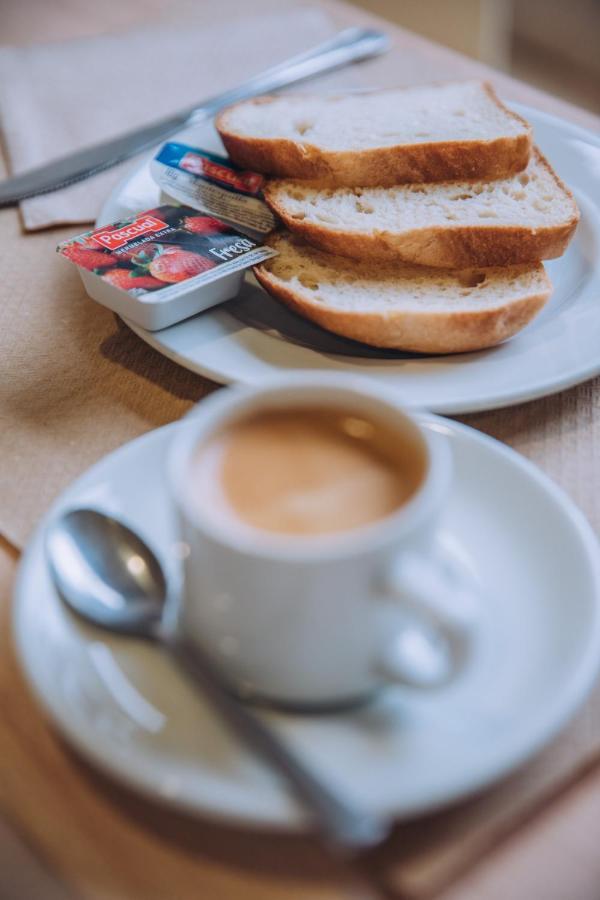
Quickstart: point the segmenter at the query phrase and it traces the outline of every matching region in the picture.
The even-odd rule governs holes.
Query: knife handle
[[[258,95],[272,92],[303,80],[348,64],[377,56],[389,49],[390,41],[385,33],[370,29],[351,27],[340,32],[332,38],[303,53],[291,58],[256,75],[240,86],[224,92],[202,103],[201,106],[190,109],[187,114],[186,124],[190,124],[215,113],[219,110],[236,102]]]

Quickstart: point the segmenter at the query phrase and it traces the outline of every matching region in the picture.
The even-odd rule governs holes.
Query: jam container
[[[276,251],[261,244],[259,239],[244,234],[215,217],[204,215],[188,206],[162,205],[118,222],[100,227],[61,243],[56,250],[78,268],[87,292],[92,298],[125,318],[151,331],[164,328],[236,296],[241,288],[245,269],[276,255]]]

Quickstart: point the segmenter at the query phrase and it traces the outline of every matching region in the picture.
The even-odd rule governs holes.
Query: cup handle
[[[477,590],[464,576],[442,560],[426,558],[415,552],[408,552],[395,559],[384,574],[380,592],[391,614],[391,633],[378,651],[375,666],[377,673],[386,680],[414,687],[431,688],[439,687],[451,681],[465,665],[472,649],[479,605]]]

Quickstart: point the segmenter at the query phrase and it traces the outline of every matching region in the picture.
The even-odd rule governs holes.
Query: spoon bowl
[[[152,636],[162,617],[168,593],[167,582],[159,561],[145,542],[123,523],[108,515],[92,509],[75,509],[65,513],[51,524],[46,535],[46,553],[52,576],[62,598],[77,614],[102,627],[115,631],[140,636]]]

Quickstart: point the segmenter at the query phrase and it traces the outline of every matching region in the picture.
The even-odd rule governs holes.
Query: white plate
[[[485,595],[481,638],[476,654],[459,680],[435,695],[390,688],[373,704],[345,714],[310,716],[269,713],[271,721],[325,779],[373,809],[402,819],[443,806],[481,788],[520,765],[552,737],[584,699],[595,678],[600,658],[599,567],[597,541],[579,511],[545,476],[511,450],[469,428],[431,417],[422,421],[448,435],[456,462],[456,477],[440,535],[447,549],[483,583]],[[51,584],[42,552],[43,521],[24,556],[16,588],[15,623],[18,653],[36,694],[64,735],[93,763],[143,793],[194,813],[255,826],[294,829],[302,826],[302,814],[279,780],[240,747],[157,648],[122,637],[113,637],[80,622],[62,605]],[[65,492],[49,515],[71,504],[93,504],[129,520],[158,551],[173,574],[174,535],[161,472],[164,451],[177,423],[142,437],[103,459]]]
[[[500,407],[551,394],[599,374],[600,368],[600,137],[542,112],[514,104],[514,108],[533,124],[537,143],[575,194],[582,213],[580,225],[564,258],[546,263],[555,291],[547,307],[523,332],[499,347],[474,353],[451,356],[426,357],[376,350],[336,337],[294,315],[263,292],[250,277],[238,299],[159,332],[150,332],[128,323],[143,340],[179,364],[219,382],[255,382],[274,371],[315,369],[345,371],[368,375],[393,386],[405,404],[445,413],[467,412]],[[130,213],[154,206],[158,200],[158,189],[151,180],[148,160],[116,189],[101,211],[99,225]],[[210,123],[187,133],[183,138],[209,149],[221,150],[215,130]]]

